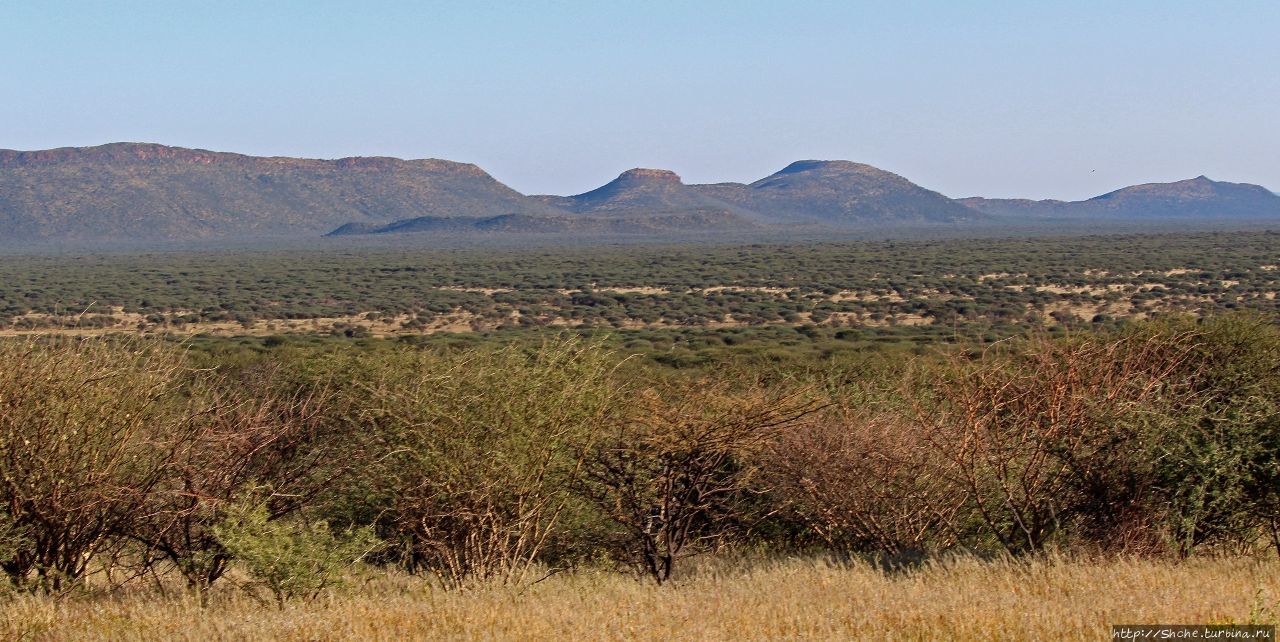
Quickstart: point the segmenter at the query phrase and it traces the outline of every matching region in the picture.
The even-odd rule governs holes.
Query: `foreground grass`
[[[465,591],[444,591],[410,578],[384,576],[309,603],[293,603],[279,610],[227,589],[205,610],[187,597],[140,593],[63,598],[16,596],[0,601],[0,639],[59,640],[265,640],[527,639],[742,640],[791,639],[1106,640],[1112,623],[1273,623],[1280,598],[1280,562],[1235,558],[1173,562],[1137,560],[1049,560],[1026,563],[965,560],[927,566],[907,573],[885,573],[866,565],[837,566],[815,561],[796,560],[764,564],[710,566],[673,585],[657,587],[620,574],[588,572],[558,575],[527,588],[481,587]]]

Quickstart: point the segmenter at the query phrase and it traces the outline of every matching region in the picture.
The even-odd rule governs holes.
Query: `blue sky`
[[[445,158],[477,163],[511,186],[528,193],[574,193],[588,190],[633,166],[672,168],[689,182],[754,181],[799,158],[850,159],[880,166],[949,195],[1084,198],[1132,183],[1207,176],[1280,187],[1280,2],[749,2],[244,2],[0,1],[0,148],[31,149],[121,141],[145,141],[255,154],[323,157],[366,155]]]

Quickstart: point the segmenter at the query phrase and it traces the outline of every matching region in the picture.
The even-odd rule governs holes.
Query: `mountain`
[[[331,232],[328,236],[424,232],[562,233],[569,234],[665,234],[674,231],[739,231],[756,227],[751,222],[728,212],[700,210],[686,210],[677,212],[650,212],[637,216],[525,215],[515,214],[481,218],[438,217],[429,216],[397,221],[386,225],[346,224]]]
[[[684,184],[679,176],[670,170],[636,168],[624,172],[610,182],[594,190],[578,195],[565,197],[545,196],[536,197],[547,203],[575,213],[606,214],[634,214],[647,212],[702,211],[730,211],[736,208],[724,202],[701,194],[696,188]]]
[[[1074,203],[1060,200],[1006,199],[991,199],[980,197],[957,198],[957,202],[980,212],[994,217],[1024,219],[1028,220],[1057,218],[1070,216],[1069,207]]]
[[[135,240],[232,238],[322,234],[348,222],[383,224],[400,219],[435,215],[488,217],[505,214],[555,214],[556,210],[516,192],[473,165],[442,160],[404,160],[374,156],[328,160],[256,157],[151,144],[118,143],[86,148],[67,148],[30,152],[0,150],[0,240]]]
[[[730,183],[696,186],[700,193],[748,210],[764,213],[778,221],[813,221],[836,225],[879,223],[951,223],[984,218],[981,214],[936,192],[921,187],[898,175],[868,165],[844,161],[805,160],[795,162],[778,172],[748,185]]]
[[[573,196],[526,196],[503,184],[475,165],[435,159],[409,160],[381,157],[358,157],[329,160],[254,156],[142,143],[114,143],[101,146],[30,151],[0,150],[0,245],[46,241],[71,242],[284,238],[405,233],[512,233],[676,235],[689,231],[764,231],[769,234],[859,229],[1073,221],[1186,221],[1280,218],[1280,197],[1256,185],[1216,182],[1204,177],[1173,183],[1138,185],[1079,202],[973,198],[953,200],[888,171],[849,161],[800,160],[754,183],[685,184],[676,173],[662,169],[630,169],[597,189]]]
[[[980,214],[940,194],[921,187],[898,175],[867,165],[844,161],[797,161],[778,172],[751,184],[731,183],[687,185],[671,170],[633,168],[600,188],[571,197],[538,197],[548,204],[572,211],[597,214],[651,211],[697,210],[729,212],[756,222],[782,224],[805,222],[838,225],[881,223],[953,222],[981,218]]]
[[[1165,220],[1258,220],[1280,217],[1280,197],[1258,185],[1214,181],[1204,176],[1191,179],[1168,183],[1151,183],[1127,187],[1083,201],[1074,201],[966,198],[961,203],[990,215],[998,217],[1026,219]]]

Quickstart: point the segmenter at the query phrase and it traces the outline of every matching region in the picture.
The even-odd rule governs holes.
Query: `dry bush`
[[[1193,392],[1174,374],[1182,370],[1197,341],[1194,331],[1114,338],[1100,337],[1056,341],[1035,337],[969,361],[957,359],[927,380],[933,394],[916,402],[913,417],[924,428],[929,444],[945,457],[942,473],[968,496],[983,533],[1005,550],[1016,553],[1041,550],[1068,525],[1079,524],[1084,535],[1096,543],[1113,546],[1151,545],[1159,537],[1127,531],[1136,526],[1149,526],[1157,519],[1147,514],[1146,495],[1153,483],[1148,452],[1136,446],[1153,425],[1166,425],[1170,409],[1186,407]]]
[[[276,385],[277,373],[271,372],[232,382],[190,367],[179,349],[137,340],[117,341],[33,338],[25,341],[0,343],[0,360],[13,365],[0,373],[0,514],[0,536],[12,551],[3,551],[3,568],[15,584],[57,591],[80,579],[90,568],[102,569],[110,582],[123,582],[157,570],[158,561],[170,561],[200,594],[224,573],[231,558],[212,534],[222,508],[244,485],[265,485],[274,491],[270,505],[273,520],[310,503],[342,467],[329,463],[336,426],[324,414],[327,392]]]
[[[115,344],[89,340],[39,339],[0,342],[0,439],[0,505],[23,542],[0,564],[13,582],[58,591],[81,577],[99,555],[120,544],[116,534],[130,530],[133,524],[148,515],[153,497],[162,490],[178,462],[193,445],[201,410],[180,392],[186,368],[181,354],[154,344],[132,341]]]
[[[827,548],[838,551],[871,552],[903,557],[955,545],[955,521],[968,500],[965,489],[943,474],[945,468],[938,452],[917,425],[886,411],[874,412],[841,409],[817,420],[803,423],[780,434],[764,460],[766,487],[792,517],[805,525]]]
[[[624,528],[625,536],[617,551],[659,583],[670,580],[676,561],[700,544],[711,543],[726,535],[728,525],[739,523],[749,515],[760,471],[759,460],[771,440],[820,408],[800,391],[754,385],[732,387],[724,382],[701,382],[663,391],[647,390],[636,396],[634,410],[627,420],[616,423],[600,438],[586,462],[583,490],[609,518]]]
[[[213,528],[224,519],[227,510],[243,499],[240,495],[248,488],[262,488],[267,494],[265,509],[269,520],[281,519],[316,503],[317,497],[360,463],[360,453],[346,436],[347,429],[332,418],[332,392],[326,384],[284,386],[278,369],[269,368],[232,381],[208,376],[195,387],[206,408],[199,417],[190,444],[173,460],[166,483],[153,496],[143,519],[127,534],[142,545],[146,554],[171,562],[203,600],[205,591],[225,573],[233,557],[216,538]]]

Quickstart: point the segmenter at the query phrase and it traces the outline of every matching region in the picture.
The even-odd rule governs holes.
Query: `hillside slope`
[[[376,157],[324,160],[257,157],[146,144],[120,143],[88,148],[67,148],[35,152],[0,151],[0,239],[136,240],[230,238],[324,233],[348,222],[384,224],[397,219],[434,215],[481,217],[509,214],[544,214],[556,211],[509,188],[474,165],[441,160],[405,160]]]
[[[1260,220],[1280,218],[1280,197],[1259,185],[1214,181],[1202,175],[1196,178],[1167,183],[1150,183],[1126,187],[1083,201],[965,198],[959,202],[992,216],[1025,220],[1048,219],[1090,219],[1114,221],[1241,220]]]
[[[794,162],[778,172],[748,185],[729,183],[697,186],[701,193],[749,210],[765,213],[771,218],[781,221],[813,220],[834,225],[877,223],[951,223],[983,218],[979,213],[938,193],[919,186],[901,176],[868,165],[844,161],[807,160]]]

